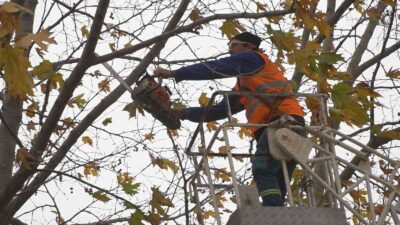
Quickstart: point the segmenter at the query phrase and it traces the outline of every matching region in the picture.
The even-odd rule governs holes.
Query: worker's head
[[[229,53],[232,54],[243,51],[251,51],[258,50],[261,42],[261,38],[256,35],[253,34],[248,32],[244,32],[235,36],[230,40],[228,44],[229,46]]]

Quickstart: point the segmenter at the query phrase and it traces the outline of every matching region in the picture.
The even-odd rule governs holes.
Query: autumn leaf
[[[130,220],[129,221],[129,225],[145,225],[142,222],[142,221],[146,221],[145,215],[142,214],[144,213],[140,212],[142,211],[136,210],[135,213],[131,214]]]
[[[226,35],[229,39],[234,36],[240,33],[245,31],[245,28],[236,20],[228,20],[224,21],[222,26],[218,29],[220,29],[222,33],[222,36]]]
[[[100,82],[98,84],[99,89],[105,92],[105,93],[110,92],[110,88],[109,83],[110,81],[107,79],[105,79]]]
[[[295,34],[291,31],[285,32],[278,30],[274,30],[269,26],[267,26],[267,31],[271,36],[271,40],[278,49],[284,50],[288,52],[290,52],[294,51],[297,47],[298,43],[300,42],[300,38],[294,35]]]
[[[198,8],[194,8],[190,14],[189,13],[189,18],[193,21],[195,21],[203,18],[203,16],[201,14],[200,10]]]
[[[209,219],[211,217],[215,218],[216,217],[216,213],[214,211],[210,210],[206,211],[203,213],[203,218],[205,219]]]
[[[345,122],[349,125],[353,124],[357,126],[361,126],[369,122],[369,116],[367,113],[367,108],[365,108],[358,102],[357,98],[353,96],[354,88],[344,83],[339,83],[333,86],[332,93],[332,100],[334,104],[334,107],[330,109],[331,114],[332,118],[337,120],[341,120]]]
[[[325,37],[329,37],[332,31],[332,28],[328,22],[323,20],[319,20],[321,21],[316,21],[316,25],[318,29]]]
[[[81,29],[82,36],[86,38],[87,40],[89,36],[89,32],[86,25],[84,25]]]
[[[39,65],[34,67],[32,71],[33,74],[42,81],[50,78],[50,77],[54,75],[53,67],[52,63],[48,60],[43,60]]]
[[[105,193],[104,195],[102,191],[97,191],[95,192],[94,192],[92,196],[96,199],[105,203],[106,202],[110,201],[111,200]]]
[[[394,79],[400,79],[400,70],[393,70],[389,71],[386,75],[388,77]]]
[[[217,193],[219,194],[216,194],[216,203],[217,207],[222,208],[224,207],[223,202],[226,202],[227,200],[221,193]]]
[[[249,129],[245,127],[241,127],[239,131],[238,132],[239,137],[242,138],[245,136],[250,137],[248,138],[252,138],[252,133]]]
[[[26,110],[26,114],[27,116],[32,118],[33,117],[35,116],[39,109],[39,107],[38,102],[33,101],[27,108]]]
[[[352,197],[354,201],[354,203],[358,204],[363,203],[367,203],[367,201],[366,197],[367,191],[365,190],[353,190],[349,193],[351,197],[352,195]]]
[[[16,162],[22,165],[22,167],[28,170],[31,170],[31,166],[29,164],[28,159],[30,156],[30,155],[29,151],[25,148],[21,148],[17,150],[16,157]]]
[[[379,132],[377,135],[377,136],[382,137],[388,138],[394,140],[400,140],[400,131],[388,130],[384,130],[386,131]]]
[[[16,3],[10,2],[4,2],[4,3],[0,5],[0,11],[4,11],[10,13],[15,13],[20,11],[24,11],[32,15],[33,15],[32,11]]]
[[[84,94],[79,94],[81,95],[76,96],[69,100],[69,102],[67,103],[70,107],[74,107],[74,105],[75,105],[79,106],[77,107],[81,109],[86,105],[86,100],[83,98]]]
[[[132,196],[138,193],[138,189],[140,185],[140,183],[123,183],[122,186],[125,193],[131,196]]]
[[[119,174],[117,176],[117,180],[119,184],[130,183],[133,181],[133,177],[128,174],[130,173],[126,172],[125,173]]]
[[[204,107],[207,106],[210,100],[210,98],[208,98],[206,93],[202,93],[199,98],[198,100],[200,105],[200,106]]]
[[[105,119],[104,119],[102,123],[105,127],[106,126],[111,123],[112,123],[112,119],[113,118],[109,117]]]
[[[216,170],[215,174],[214,175],[217,179],[221,179],[224,182],[229,182],[231,180],[231,176],[230,175],[226,170],[226,168],[222,169],[220,169]]]
[[[147,140],[151,140],[149,141],[154,140],[154,134],[152,133],[148,133],[144,135],[144,138]]]
[[[165,212],[162,206],[174,207],[170,199],[166,198],[159,190],[158,188],[154,187],[151,188],[153,195],[152,193],[152,198],[150,202],[150,204],[152,208],[152,212],[158,211],[157,212],[161,215],[165,215]]]
[[[75,123],[71,117],[66,117],[68,118],[63,119],[63,122],[66,128],[69,129],[67,128],[71,128],[75,127]]]
[[[26,49],[30,47],[31,43],[33,42],[38,45],[41,50],[46,51],[49,44],[57,44],[57,43],[54,38],[50,37],[53,34],[47,30],[42,30],[42,31],[36,34],[28,34],[20,38],[16,41],[16,45],[18,46]]]
[[[98,172],[99,168],[95,163],[88,163],[84,165],[84,170],[83,174],[86,176],[89,175],[98,176]]]
[[[160,225],[161,223],[161,218],[159,214],[154,213],[150,213],[148,217],[148,219],[151,225]]]
[[[257,1],[252,1],[256,4],[257,10],[256,8],[257,12],[262,11],[266,11],[267,9],[266,10],[267,4],[263,4]]]
[[[137,111],[143,115],[144,117],[144,113],[143,106],[136,102],[132,102],[132,103],[127,104],[124,108],[123,110],[129,112],[129,118],[136,117],[137,113],[136,113]]]
[[[151,161],[154,167],[154,165],[156,165],[162,169],[166,169],[164,170],[171,169],[175,174],[178,171],[179,167],[172,161],[171,160],[159,157],[155,158],[151,153],[150,155]]]
[[[8,34],[14,32],[14,31],[19,29],[19,23],[16,15],[11,12],[6,11],[4,5],[10,3],[8,2],[4,3],[0,7],[0,25],[1,23],[0,30],[0,37],[3,37]]]
[[[115,43],[109,43],[109,46],[112,52],[115,52],[116,50]]]
[[[82,142],[85,144],[90,144],[88,145],[93,146],[93,142],[91,138],[87,136],[83,136],[82,138]]]
[[[214,121],[210,121],[212,122],[208,122],[206,125],[206,126],[209,132],[210,130],[210,133],[213,129],[214,131],[217,130],[217,126],[215,126],[219,124],[218,123]]]
[[[4,75],[3,77],[6,83],[7,90],[10,96],[23,100],[29,95],[33,95],[33,80],[31,76],[28,72],[28,67],[31,67],[30,63],[28,59],[24,54],[24,49],[11,47],[8,43],[4,43],[4,44],[0,46],[0,68],[2,67],[4,71]]]

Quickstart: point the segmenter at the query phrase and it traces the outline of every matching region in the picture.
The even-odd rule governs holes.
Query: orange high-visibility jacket
[[[253,75],[249,75],[238,78],[238,83],[235,88],[237,90],[249,91],[265,93],[293,93],[291,86],[278,68],[267,56],[260,52],[256,52],[264,61],[264,67]],[[274,115],[270,115],[271,111],[275,115],[281,115],[286,114],[304,116],[304,114],[299,104],[298,100],[294,97],[287,97],[276,100],[278,98],[268,97],[263,98],[269,103],[268,105],[260,101],[259,97],[253,96],[242,96],[240,101],[244,106],[246,110],[246,115],[248,122],[258,124],[266,123]],[[279,101],[280,103],[277,109],[270,109],[268,106],[278,105],[274,101]],[[250,129],[253,133],[259,128],[253,127]]]

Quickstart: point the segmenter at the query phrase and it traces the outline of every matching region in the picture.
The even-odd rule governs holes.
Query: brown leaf
[[[217,130],[217,126],[215,126],[219,124],[218,123],[214,121],[210,121],[212,122],[208,122],[206,125],[207,129],[211,132],[213,129],[214,131]]]
[[[28,169],[26,170],[31,170],[31,166],[30,165],[28,162],[28,157],[29,159],[30,155],[29,151],[25,148],[21,148],[17,150],[16,157],[16,162],[21,164],[23,168]]]
[[[194,8],[190,14],[189,13],[189,18],[193,21],[195,21],[203,18],[203,15],[202,17],[201,13],[198,8]]]
[[[16,41],[16,45],[26,49],[31,45],[32,41],[38,45],[41,50],[47,51],[47,46],[50,44],[57,44],[57,43],[54,38],[50,37],[53,34],[47,30],[43,30],[36,34],[28,34],[21,38]]]

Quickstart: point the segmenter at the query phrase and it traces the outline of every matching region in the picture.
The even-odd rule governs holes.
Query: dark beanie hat
[[[234,39],[237,40],[244,42],[250,43],[254,45],[258,49],[261,42],[261,38],[256,35],[253,34],[248,32],[243,32],[233,37],[232,40]]]

